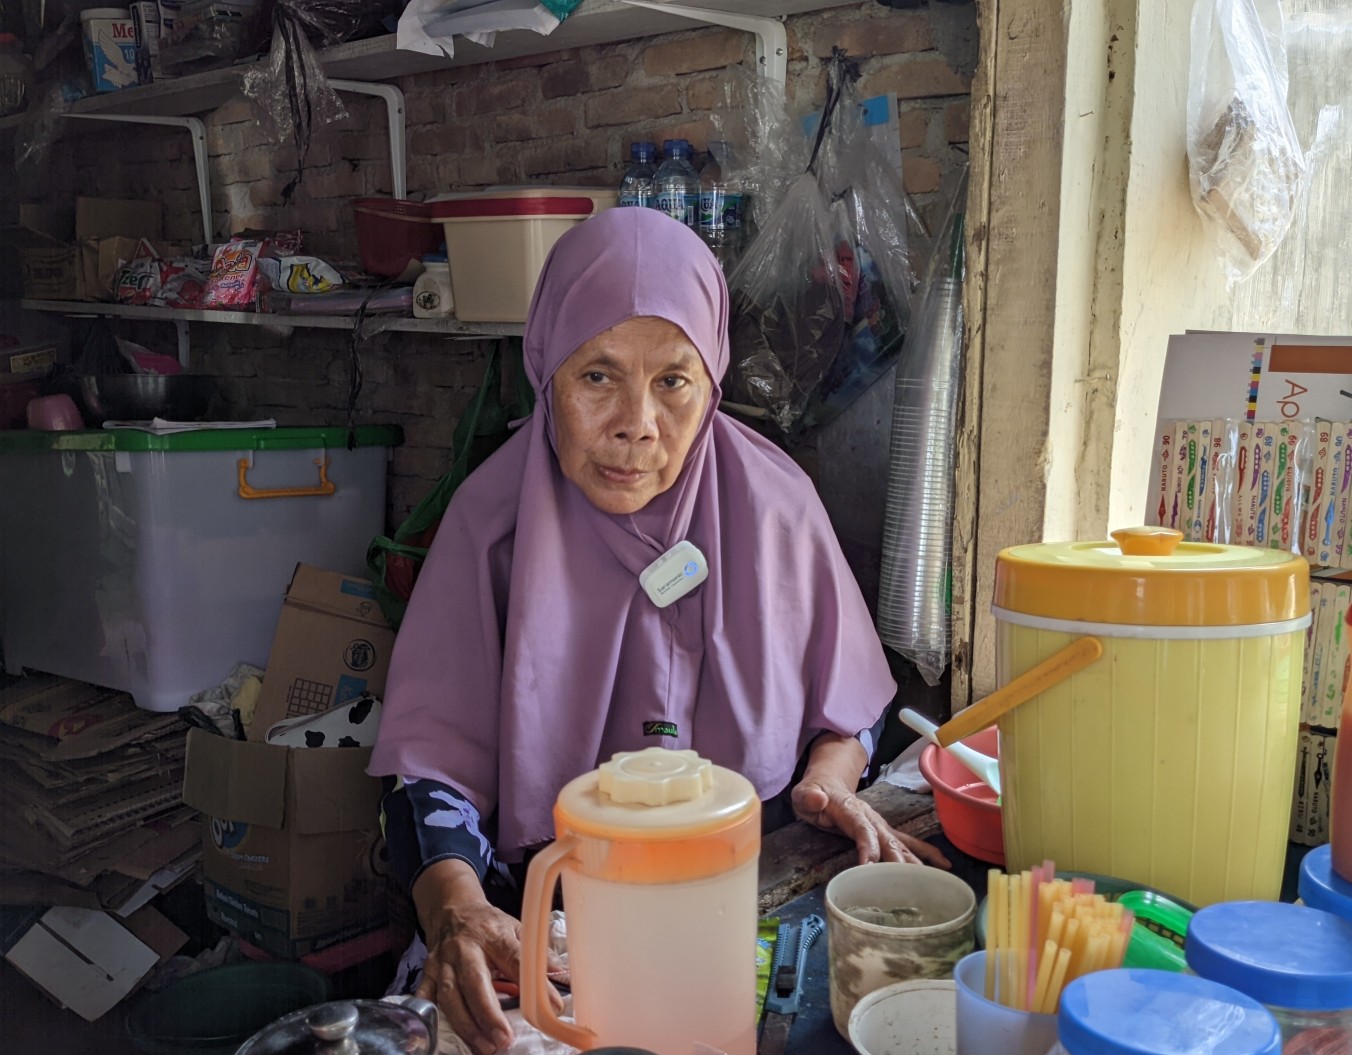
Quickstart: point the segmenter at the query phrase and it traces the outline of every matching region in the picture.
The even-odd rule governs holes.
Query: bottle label
[[[670,217],[688,225],[692,224],[688,200],[691,196],[675,191],[662,191],[657,195],[656,208]]]
[[[650,195],[635,193],[624,193],[619,196],[618,205],[622,207],[648,207],[652,205],[652,200]]]
[[[703,191],[700,197],[700,228],[707,230],[739,230],[742,225],[743,194],[736,191],[729,192],[720,188]]]

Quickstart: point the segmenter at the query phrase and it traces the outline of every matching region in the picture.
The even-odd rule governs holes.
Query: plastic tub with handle
[[[1101,656],[999,717],[1005,855],[1010,872],[1026,869],[1050,857],[1061,868],[1131,877],[1200,905],[1226,900],[1278,897],[1282,881],[1295,765],[1305,628],[1310,622],[1306,560],[1282,551],[1179,541],[1181,533],[1159,527],[1114,531],[1114,541],[1042,544],[1008,548],[997,557],[994,597],[997,680],[1002,686],[1050,659],[1091,642]]]
[[[175,711],[195,692],[216,685],[241,661],[265,667],[284,596],[296,564],[303,562],[350,575],[364,575],[366,547],[384,527],[386,467],[390,448],[402,441],[398,428],[362,427],[352,433],[342,428],[217,429],[157,435],[139,430],[0,433],[0,485],[6,497],[0,517],[0,635],[6,668],[15,674],[25,667],[128,691],[142,708]]]

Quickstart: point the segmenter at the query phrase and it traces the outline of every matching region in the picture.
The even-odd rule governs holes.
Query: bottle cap
[[[1073,1055],[1141,1055],[1170,1052],[1207,1052],[1216,1055],[1280,1055],[1281,1031],[1272,1014],[1248,996],[1203,978],[1166,971],[1138,969],[1116,969],[1091,972],[1073,981],[1061,995],[1057,1032],[1062,1046]]]
[[[1247,901],[1213,904],[1198,911],[1190,922],[1184,946],[1188,967],[1199,975],[1235,989],[1268,1006],[1313,1011],[1352,1010],[1352,923],[1309,906],[1272,902]]]

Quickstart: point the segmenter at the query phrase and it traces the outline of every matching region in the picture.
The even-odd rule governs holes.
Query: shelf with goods
[[[286,332],[299,328],[352,331],[356,318],[346,315],[282,314],[200,309],[185,309],[92,302],[24,299],[19,302],[20,307],[27,310],[71,316],[88,316],[173,323],[177,331],[179,360],[186,368],[189,356],[188,324],[245,325]],[[454,339],[482,339],[521,335],[523,327],[521,323],[470,323],[451,318],[416,318],[398,315],[372,314],[363,319],[361,335],[366,338],[382,332],[402,332],[439,335]]]
[[[1160,422],[1149,512],[1153,521],[1181,530],[1188,541],[1229,543],[1302,555],[1311,564],[1311,625],[1305,633],[1295,794],[1291,822],[1292,841],[1312,847],[1328,841],[1329,778],[1352,662],[1352,440],[1352,423],[1312,419],[1279,421],[1222,420]]]

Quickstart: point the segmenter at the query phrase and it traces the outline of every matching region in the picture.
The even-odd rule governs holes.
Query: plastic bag
[[[1282,13],[1277,0],[1197,0],[1193,9],[1187,121],[1187,147],[1193,203],[1220,249],[1231,282],[1248,277],[1273,252],[1289,230],[1300,203],[1307,167],[1287,103],[1286,51],[1281,39]]]
[[[269,5],[267,0],[185,0],[180,4],[174,4],[173,18],[165,20],[160,41],[160,63],[162,71],[175,77],[228,65],[258,53],[267,42]]]
[[[400,625],[419,572],[452,495],[465,478],[508,438],[512,421],[529,416],[534,404],[534,393],[524,377],[519,343],[510,346],[513,364],[514,392],[509,403],[502,402],[502,354],[497,344],[490,351],[484,377],[473,400],[457,424],[453,437],[453,459],[450,469],[412,511],[392,537],[381,535],[373,539],[367,551],[367,562],[377,599],[387,619],[396,628]]]

